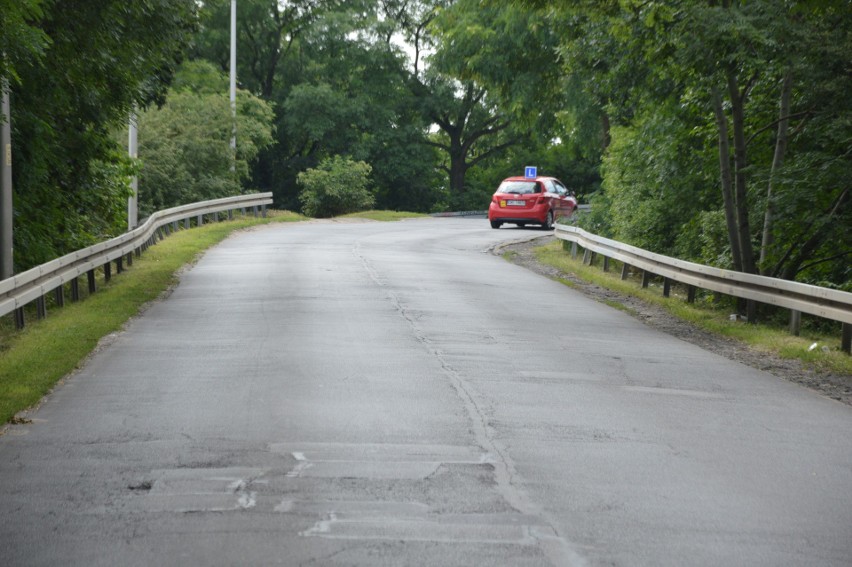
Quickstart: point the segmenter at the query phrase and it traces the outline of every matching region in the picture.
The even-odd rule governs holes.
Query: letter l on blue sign
[[[525,177],[528,178],[533,178],[537,177],[537,168],[534,166],[526,166],[525,169]]]

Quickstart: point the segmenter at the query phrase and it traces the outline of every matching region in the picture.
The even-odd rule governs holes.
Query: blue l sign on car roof
[[[524,177],[527,178],[533,179],[537,177],[537,167],[533,166],[526,166],[525,168],[525,172]]]

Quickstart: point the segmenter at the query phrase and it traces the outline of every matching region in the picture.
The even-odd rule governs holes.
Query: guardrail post
[[[37,318],[42,319],[46,318],[47,312],[46,305],[45,296],[41,295],[36,300]]]
[[[746,300],[746,314],[747,322],[753,324],[757,322],[757,305],[756,301],[752,300]]]
[[[22,307],[20,307],[15,309],[15,324],[17,330],[22,330],[25,325],[25,320],[24,311]]]
[[[129,252],[126,257],[128,267],[132,266],[133,262],[133,252]]]
[[[253,214],[256,219],[258,216],[258,208],[256,205],[252,207],[253,211]]]
[[[233,220],[234,216],[233,213],[233,209],[230,209],[226,212],[228,212],[228,220]]]
[[[87,271],[88,289],[89,293],[91,294],[95,293],[96,289],[95,273],[94,269]]]
[[[586,249],[584,252],[582,261],[583,265],[587,265],[588,264],[588,260],[590,255],[590,251]]]
[[[800,336],[801,318],[801,312],[796,310],[790,310],[789,332],[794,336]]]
[[[841,342],[841,350],[847,354],[852,354],[852,325],[846,323],[842,323]]]
[[[64,284],[62,284],[54,289],[55,300],[58,307],[63,307],[65,303]]]
[[[571,251],[572,259],[576,259],[578,252],[578,247],[576,242],[572,242],[571,247]]]
[[[112,271],[110,261],[103,265],[105,283],[111,280]]]
[[[172,224],[172,232],[178,232],[179,230],[179,225],[178,221],[173,221]]]
[[[266,205],[261,205],[261,210],[262,216],[263,218],[267,218],[267,209]]]
[[[642,277],[642,288],[648,288],[650,281],[651,276],[652,274],[646,270],[643,270]]]
[[[197,227],[201,227],[203,224],[203,215],[198,215],[197,218]]]
[[[629,268],[630,268],[629,264],[625,263],[623,263],[622,267],[621,276],[621,280],[625,280],[628,279],[629,275]]]
[[[604,272],[608,272],[610,267],[610,259],[608,256],[604,256],[603,265],[603,270]]]
[[[123,260],[123,256],[121,256],[115,260],[116,264],[116,272],[120,274],[124,271]]]
[[[671,287],[671,280],[668,278],[664,278],[663,295],[663,296],[667,298],[670,297]]]
[[[79,286],[79,282],[77,276],[71,280],[71,299],[75,302],[80,300]]]
[[[696,298],[696,287],[692,285],[688,285],[687,295],[687,299],[688,303],[694,303]]]
[[[245,207],[241,207],[241,214],[244,218],[245,217],[247,213],[246,214],[246,209]]]

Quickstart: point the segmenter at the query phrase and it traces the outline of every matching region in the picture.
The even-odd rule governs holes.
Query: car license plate
[[[508,200],[506,205],[513,206],[523,206],[526,204],[524,200]]]

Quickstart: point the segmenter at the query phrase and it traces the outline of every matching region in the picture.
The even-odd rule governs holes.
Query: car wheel
[[[542,229],[545,230],[552,230],[553,228],[553,215],[552,211],[548,211],[544,222],[542,225]]]
[[[491,228],[494,229],[499,229],[502,223],[498,221],[490,221]]]

